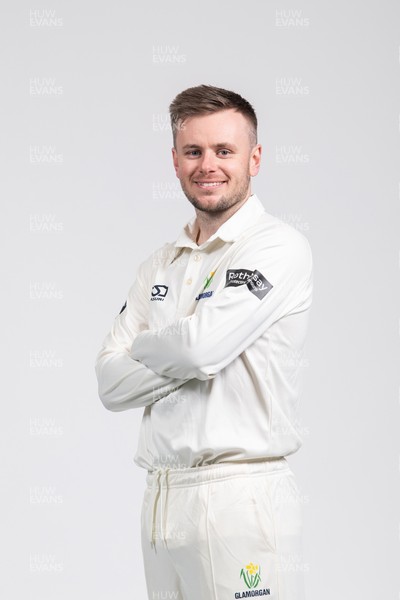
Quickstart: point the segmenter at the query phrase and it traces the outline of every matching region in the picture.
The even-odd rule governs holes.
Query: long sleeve
[[[236,252],[218,288],[210,298],[198,305],[194,315],[181,318],[171,327],[140,333],[133,342],[131,352],[132,357],[142,362],[160,375],[183,378],[210,379],[231,362],[280,318],[307,309],[311,303],[312,285],[312,257],[310,247],[306,237],[291,228],[282,231],[279,240],[266,241],[260,233],[249,239]]]
[[[125,307],[115,319],[111,331],[106,337],[96,358],[95,368],[98,381],[98,390],[99,396],[104,406],[111,411],[120,411],[149,405],[164,397],[185,383],[186,379],[157,374],[150,368],[134,359],[130,355],[132,343],[137,335],[148,327],[147,321],[149,298],[151,287],[151,278],[152,254],[139,268],[136,279],[129,292]]]

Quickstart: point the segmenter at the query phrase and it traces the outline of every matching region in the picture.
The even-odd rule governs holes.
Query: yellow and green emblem
[[[240,577],[243,578],[245,583],[249,589],[257,587],[261,581],[260,570],[259,566],[254,564],[251,561],[246,567],[241,569]]]
[[[214,275],[216,271],[211,271],[210,275],[209,275],[205,278],[204,283],[203,291],[207,289],[210,285]]]

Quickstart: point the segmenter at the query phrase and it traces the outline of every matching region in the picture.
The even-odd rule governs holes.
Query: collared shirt
[[[126,306],[118,316],[98,355],[96,363],[100,398],[109,410],[123,410],[139,406],[145,406],[135,463],[147,469],[192,467],[222,462],[251,460],[288,455],[298,450],[302,443],[297,410],[301,381],[302,361],[312,295],[312,255],[306,236],[267,212],[254,193],[209,239],[200,245],[195,242],[196,218],[186,225],[175,242],[166,244],[157,250],[140,266],[136,280],[129,292]]]

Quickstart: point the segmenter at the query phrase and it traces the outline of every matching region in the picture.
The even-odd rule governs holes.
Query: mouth
[[[227,180],[222,180],[224,181],[195,181],[194,183],[199,187],[203,189],[211,189],[218,188],[225,184]]]

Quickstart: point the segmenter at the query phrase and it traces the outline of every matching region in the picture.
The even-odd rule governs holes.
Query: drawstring
[[[159,494],[159,488],[157,492],[157,496],[155,496],[155,492],[156,484],[159,483],[160,478],[161,474],[161,469],[157,469],[159,470],[153,472],[152,492],[151,495],[153,503],[151,514],[150,526],[151,536],[151,545],[154,546],[155,542],[155,536],[156,514],[156,501]]]
[[[163,476],[166,490],[168,492],[168,479],[167,479],[170,468],[157,468],[153,473],[152,491],[153,503],[151,514],[151,545],[155,547],[156,535],[157,513],[157,501],[160,500],[160,535],[165,545],[166,542],[165,535],[166,528],[164,504],[165,502],[163,488],[164,490],[163,480]]]

